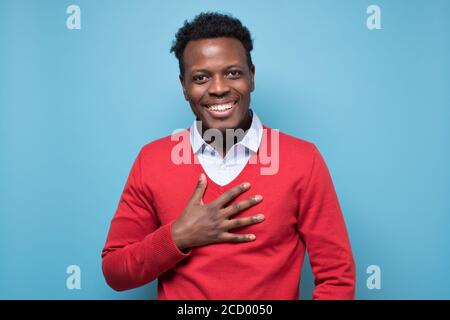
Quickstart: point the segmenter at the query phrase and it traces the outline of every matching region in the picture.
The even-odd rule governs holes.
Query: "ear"
[[[186,101],[189,101],[188,95],[185,87],[185,82],[183,77],[180,73],[179,78],[180,82],[182,87],[183,93],[184,96]]]
[[[251,92],[253,92],[255,88],[254,80],[255,72],[255,67],[253,63],[252,66],[250,68],[250,86]]]

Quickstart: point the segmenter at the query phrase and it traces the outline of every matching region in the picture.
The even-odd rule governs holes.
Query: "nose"
[[[217,96],[223,96],[227,94],[230,90],[229,86],[228,85],[224,79],[220,76],[216,76],[211,80],[210,85],[208,91],[210,95]]]

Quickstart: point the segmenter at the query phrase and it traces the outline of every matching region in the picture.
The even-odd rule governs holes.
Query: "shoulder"
[[[279,148],[288,151],[292,156],[299,155],[306,155],[313,156],[317,149],[316,145],[312,142],[289,134],[280,130],[268,127],[264,125],[263,128],[265,130],[268,140],[271,144],[279,142]]]
[[[172,152],[173,148],[181,143],[186,144],[186,146],[190,147],[189,137],[190,131],[187,129],[183,129],[183,130],[175,132],[170,135],[165,136],[152,141],[142,146],[142,147],[138,155],[142,158],[158,158],[162,156],[166,156]]]

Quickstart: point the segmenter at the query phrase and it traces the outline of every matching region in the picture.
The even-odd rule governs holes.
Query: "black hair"
[[[253,48],[253,41],[250,32],[246,27],[242,25],[241,21],[228,14],[223,14],[216,12],[202,12],[195,17],[191,22],[185,21],[183,26],[178,31],[175,36],[170,52],[174,52],[179,63],[180,75],[184,76],[184,70],[183,53],[185,48],[190,40],[206,39],[210,38],[227,37],[237,38],[242,44],[246,51],[247,63],[250,69],[252,65],[252,61],[250,52]]]

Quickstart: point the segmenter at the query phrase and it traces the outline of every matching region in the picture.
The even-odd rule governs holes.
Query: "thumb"
[[[191,198],[191,201],[195,203],[199,203],[203,204],[203,200],[202,200],[205,190],[206,190],[207,182],[205,175],[202,173],[201,172],[197,185]]]

